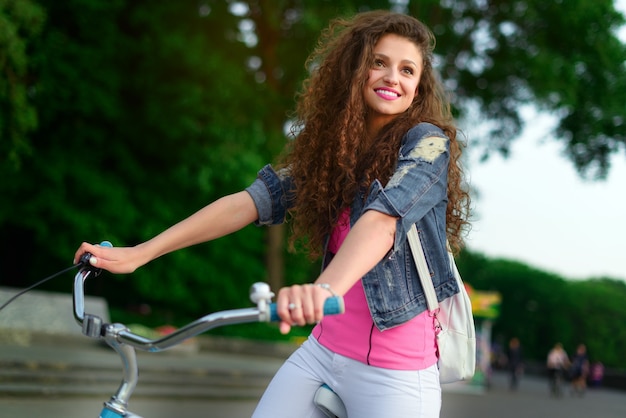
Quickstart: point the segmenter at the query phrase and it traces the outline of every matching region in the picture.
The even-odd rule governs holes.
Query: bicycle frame
[[[75,276],[73,290],[73,308],[75,320],[82,328],[83,334],[91,338],[103,340],[120,355],[123,369],[123,379],[115,394],[105,404],[99,418],[142,418],[128,410],[128,402],[138,382],[138,367],[135,349],[152,352],[162,351],[181,343],[187,339],[217,327],[234,324],[276,321],[280,319],[276,312],[276,305],[270,301],[274,295],[266,283],[254,283],[250,290],[250,298],[256,307],[227,310],[208,314],[161,338],[152,340],[133,333],[124,325],[117,323],[111,324],[105,323],[100,317],[85,312],[84,295],[84,283],[91,276],[97,276],[100,271],[86,264]],[[325,303],[324,314],[335,314],[344,312],[343,298],[339,297],[331,297]]]

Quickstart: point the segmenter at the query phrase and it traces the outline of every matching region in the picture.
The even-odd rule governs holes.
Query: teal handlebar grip
[[[340,314],[344,313],[345,309],[344,301],[341,296],[334,296],[327,299],[324,304],[324,315],[331,315]],[[280,321],[280,318],[277,313],[277,308],[275,302],[270,305],[270,321],[273,322]]]

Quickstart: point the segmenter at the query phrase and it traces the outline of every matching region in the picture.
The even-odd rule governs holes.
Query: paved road
[[[147,418],[249,417],[265,385],[282,362],[281,358],[222,352],[203,352],[196,354],[180,354],[172,353],[140,354],[139,363],[142,371],[136,394],[131,401],[131,410]],[[97,417],[103,401],[107,400],[119,383],[119,360],[105,347],[90,345],[66,347],[37,344],[25,346],[2,344],[0,348],[0,418],[34,417],[59,418]],[[541,418],[545,417],[590,418],[626,418],[626,393],[606,389],[590,390],[583,398],[568,396],[556,400],[548,395],[545,379],[527,376],[522,379],[519,389],[512,393],[506,386],[506,376],[495,373],[490,390],[479,393],[461,385],[444,386],[442,418]]]
[[[589,392],[584,398],[565,397],[560,399],[549,398],[543,390],[543,381],[533,378],[526,378],[518,392],[512,394],[504,387],[497,387],[482,395],[444,391],[441,418],[551,418],[556,417],[579,418],[626,418],[626,394],[602,390]],[[250,416],[255,404],[255,400],[228,400],[168,399],[139,397],[132,400],[131,405],[134,412],[148,418],[183,418],[216,417],[245,418]],[[103,398],[89,397],[54,397],[41,396],[34,398],[0,398],[0,418],[29,417],[42,417],[44,409],[46,418],[74,418],[97,417]],[[495,376],[496,384],[505,383],[501,376]]]
[[[548,395],[547,383],[545,379],[532,376],[527,376],[522,379],[519,389],[513,392],[508,389],[506,375],[495,373],[492,380],[492,387],[483,394],[456,393],[449,390],[444,392],[441,418],[556,418],[560,417],[573,418],[626,418],[626,392],[604,389],[596,389],[590,390],[582,397],[575,397],[568,394],[560,398],[553,398]]]

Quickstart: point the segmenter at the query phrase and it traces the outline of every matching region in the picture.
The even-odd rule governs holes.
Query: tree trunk
[[[267,281],[273,291],[277,292],[280,288],[284,286],[285,281],[284,274],[284,259],[285,229],[285,224],[278,225],[268,228],[267,239],[266,261],[267,271]]]

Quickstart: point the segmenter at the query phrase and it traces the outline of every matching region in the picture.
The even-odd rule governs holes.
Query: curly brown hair
[[[429,122],[440,127],[450,139],[450,160],[448,177],[447,235],[452,248],[457,251],[463,246],[462,231],[469,213],[469,195],[464,188],[463,175],[460,163],[461,150],[448,101],[432,64],[435,39],[432,33],[423,23],[407,15],[385,11],[374,11],[358,14],[351,19],[336,18],[322,33],[316,48],[305,63],[311,75],[304,82],[297,103],[292,131],[294,139],[290,144],[281,164],[289,168],[294,182],[296,201],[289,213],[293,221],[290,248],[297,242],[302,242],[312,258],[320,257],[325,239],[337,223],[340,212],[351,204],[360,189],[366,189],[376,178],[385,185],[395,170],[401,139],[409,129],[420,122]],[[366,127],[368,108],[362,95],[374,57],[373,50],[380,37],[386,34],[396,34],[414,42],[422,53],[423,69],[416,96],[409,109],[384,126],[373,139],[369,137]]]

